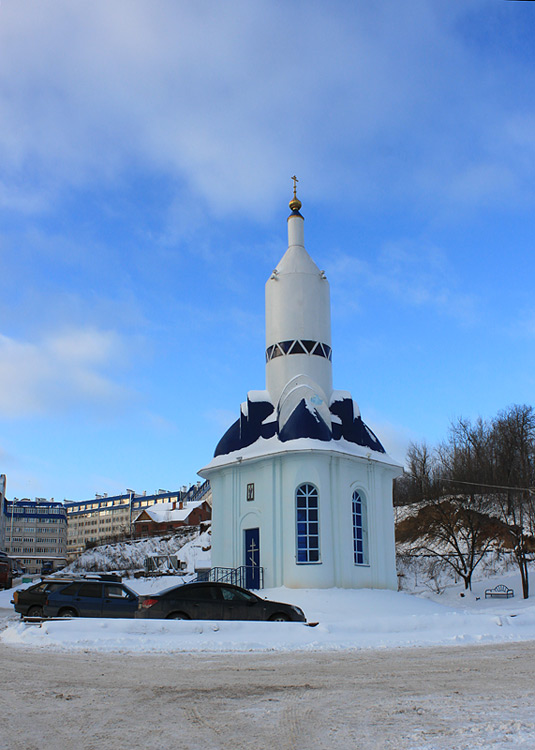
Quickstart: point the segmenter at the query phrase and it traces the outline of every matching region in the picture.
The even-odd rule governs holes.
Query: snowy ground
[[[23,624],[8,603],[13,591],[0,592],[0,671],[3,685],[0,718],[0,750],[54,750],[75,745],[79,750],[168,750],[266,750],[274,746],[287,750],[305,746],[313,750],[532,750],[535,746],[533,665],[535,661],[535,597],[525,601],[519,597],[520,582],[514,574],[475,583],[473,593],[462,596],[462,586],[450,586],[440,595],[426,591],[424,596],[387,591],[301,590],[265,590],[261,594],[300,605],[317,628],[295,623],[267,623],[76,619],[39,626]],[[139,593],[148,593],[174,584],[174,578],[128,580]],[[484,589],[503,582],[517,591],[514,600],[484,600]]]
[[[82,618],[71,620],[46,622],[40,626],[21,622],[8,608],[12,592],[0,592],[0,627],[0,643],[63,650],[87,650],[107,652],[204,652],[321,651],[516,642],[535,639],[535,598],[524,600],[519,597],[520,583],[517,575],[510,574],[493,580],[474,583],[474,592],[464,594],[462,586],[450,586],[441,596],[427,592],[426,597],[399,592],[375,590],[322,590],[266,589],[260,593],[267,598],[296,604],[304,610],[309,621],[320,623],[314,628],[299,623],[127,620]],[[124,581],[139,593],[154,592],[184,580],[171,577],[150,579],[134,579]],[[484,589],[502,582],[515,589],[516,597],[508,600],[484,599]]]
[[[321,652],[194,654],[114,654],[89,651],[63,652],[10,647],[0,644],[0,670],[2,681],[0,723],[0,750],[55,750],[74,747],[79,750],[297,750],[485,750],[532,750],[535,746],[534,690],[533,669],[535,646],[530,643],[460,647]]]

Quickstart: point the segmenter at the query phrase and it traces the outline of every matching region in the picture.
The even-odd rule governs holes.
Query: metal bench
[[[499,584],[493,589],[487,589],[485,592],[485,599],[490,598],[514,598],[514,590],[509,588],[503,584]]]

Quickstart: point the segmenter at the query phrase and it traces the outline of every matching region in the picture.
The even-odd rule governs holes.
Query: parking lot
[[[53,750],[74,745],[81,750],[122,750],[126,748],[199,750],[207,749],[297,748],[359,750],[467,750],[475,748],[535,747],[535,692],[533,678],[535,642],[504,645],[316,653],[195,655],[64,653],[0,646],[0,667],[2,675],[0,742],[1,750]]]

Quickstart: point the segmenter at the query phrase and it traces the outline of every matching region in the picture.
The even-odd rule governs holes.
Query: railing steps
[[[197,582],[202,582],[206,581],[230,583],[244,588],[255,589],[262,589],[264,586],[264,569],[260,566],[247,566],[243,565],[236,568],[216,567],[210,569],[199,574],[195,580]]]

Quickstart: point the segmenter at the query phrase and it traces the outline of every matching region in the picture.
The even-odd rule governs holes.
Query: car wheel
[[[276,613],[269,617],[269,621],[274,622],[288,622],[289,618],[286,614],[282,613]]]
[[[42,607],[38,605],[34,605],[29,608],[27,614],[28,617],[42,617],[43,615],[43,609]]]
[[[167,615],[166,619],[183,620],[187,620],[191,619],[188,615],[182,612],[174,612],[168,615]]]
[[[77,617],[77,613],[74,609],[70,608],[65,608],[61,610],[58,613],[60,617]]]

